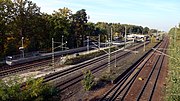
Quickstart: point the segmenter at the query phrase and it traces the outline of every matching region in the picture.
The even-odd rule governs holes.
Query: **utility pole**
[[[157,28],[156,38],[155,41],[157,42],[158,30]]]
[[[89,54],[89,36],[87,36],[87,51]]]
[[[108,40],[109,44],[109,50],[108,54],[109,52],[108,57],[108,69],[109,67],[108,72],[110,73],[111,72],[110,61],[110,53],[111,55],[110,47],[111,49],[110,44],[110,36],[109,38],[109,42]]]
[[[54,38],[52,38],[52,67],[54,68],[55,65],[54,60]]]
[[[99,45],[99,49],[100,47],[100,33],[99,35],[98,41]]]
[[[126,47],[126,36],[127,32],[126,29],[126,25],[125,27],[125,37],[124,48]]]
[[[146,38],[144,34],[143,33],[143,29],[142,31],[142,35],[144,35],[144,46],[143,51],[145,51],[145,44]]]
[[[114,66],[115,68],[117,63],[116,62],[116,51],[115,53],[115,66]]]
[[[144,46],[143,51],[147,50],[145,49],[145,45],[146,37],[144,35]]]
[[[110,51],[111,47],[112,41],[112,29],[111,27],[111,32],[109,38],[109,42],[108,40],[109,44],[109,49],[108,62],[109,71],[108,69],[109,74],[111,71],[111,66],[110,68],[111,64],[110,66],[111,55],[110,57],[111,53],[111,49]]]
[[[111,29],[111,41],[109,42],[112,42],[112,26]]]

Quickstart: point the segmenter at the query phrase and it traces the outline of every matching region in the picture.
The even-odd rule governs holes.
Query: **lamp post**
[[[65,51],[67,48],[66,49],[67,46],[67,41],[65,41],[66,45],[65,43]]]
[[[62,44],[61,42],[62,48],[62,52],[63,50],[63,38],[64,36],[62,34]]]
[[[110,53],[111,55],[110,46],[110,37],[108,43],[109,41],[109,46],[108,59],[108,72],[110,73],[111,72],[110,63]]]
[[[23,53],[23,59],[24,57],[24,42],[23,44],[24,37],[22,37],[22,41]]]
[[[22,51],[22,56],[24,59],[24,42],[23,44],[24,37],[21,38],[22,43],[20,44],[23,46],[19,47],[19,50]]]
[[[99,47],[100,49],[100,33],[99,35],[98,41]]]

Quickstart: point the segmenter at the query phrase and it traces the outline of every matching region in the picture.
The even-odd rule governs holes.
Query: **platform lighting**
[[[21,47],[19,47],[19,50],[22,51],[22,56],[24,59],[24,42],[23,44],[24,37],[22,37],[21,40],[22,44],[21,42]]]

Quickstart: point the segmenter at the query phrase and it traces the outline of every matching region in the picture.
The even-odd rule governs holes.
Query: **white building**
[[[131,35],[127,35],[127,40],[130,40],[141,41],[141,42],[144,41],[144,37],[147,37],[147,35],[135,34],[129,34]]]

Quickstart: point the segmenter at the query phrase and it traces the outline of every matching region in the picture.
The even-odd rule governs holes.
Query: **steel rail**
[[[78,75],[73,77],[74,78],[70,78],[69,80],[64,81],[60,83],[56,86],[57,88],[60,87],[62,88],[60,89],[61,91],[75,84],[76,82],[77,84],[80,80],[84,79],[82,78],[83,74],[82,73]],[[50,78],[51,79],[45,78],[45,81],[43,82],[47,82],[53,80],[57,78],[59,78],[65,74],[67,75],[69,73],[73,73],[70,71],[73,71],[74,69],[72,70],[73,69],[68,69],[66,72],[66,70],[62,72],[62,71],[55,74],[58,74],[58,76],[55,75],[54,77],[50,77],[54,75],[49,76]],[[107,62],[104,63],[97,67],[95,67],[91,69],[92,73],[95,73],[100,70],[107,66]],[[126,55],[132,52],[126,52],[122,54],[121,53],[120,51],[120,56],[118,53],[117,60],[120,60],[122,56]],[[134,47],[132,48],[138,49],[142,47],[144,45],[139,45],[138,47]],[[113,63],[115,59],[111,59],[111,63]],[[94,64],[97,62],[91,61],[93,62],[89,64],[92,65],[92,63]],[[107,58],[106,57],[102,57],[104,58],[104,60],[105,62]],[[76,69],[75,70],[79,70],[80,66],[79,68],[74,68]],[[81,66],[83,68],[84,66],[85,65]],[[115,53],[112,54],[115,55]],[[102,59],[103,58],[99,59],[102,60]]]
[[[122,91],[126,88],[127,90],[126,91],[121,100],[124,99],[125,96],[135,80],[135,77],[136,79],[138,75],[142,69],[145,64],[137,71],[139,72],[135,72],[137,73],[131,78],[132,79],[128,81],[124,87],[125,88],[122,88],[119,92],[119,90],[121,87],[125,82],[131,74],[137,67],[135,65],[135,68],[131,68],[133,69],[129,71],[126,75],[121,78],[123,79],[120,79],[118,83],[105,94],[100,100],[101,101],[108,100],[109,101],[113,101],[117,98],[120,93],[122,93]],[[110,98],[106,99],[105,99],[109,94],[113,92],[113,90],[114,92]],[[129,87],[127,88],[126,87],[128,86],[129,84]],[[116,89],[115,92],[114,90],[115,88]],[[151,58],[153,55],[152,53]]]
[[[139,94],[137,98],[137,101],[139,101],[144,91],[147,86],[149,81],[150,81],[151,78],[153,73],[154,73],[154,71],[157,67],[157,66],[158,63],[162,64],[163,60],[163,56],[159,55],[157,60],[155,64],[154,64],[152,69],[151,70],[149,76],[148,74],[148,79],[146,80],[144,85]],[[167,47],[167,41],[165,44],[165,47]]]
[[[118,89],[116,90],[115,91],[110,99],[108,99],[108,101],[112,101],[117,97],[116,94],[120,88],[126,81],[128,78],[133,72],[141,63],[142,62],[143,62],[144,59],[147,58],[148,54],[149,56],[150,50],[146,55],[142,57],[142,60],[141,58],[139,62],[138,60],[138,63],[126,74],[124,75],[126,76],[124,76],[117,82],[115,86],[108,91],[100,100],[101,101],[102,101],[112,92],[113,92],[114,89]],[[145,63],[144,63],[142,67],[141,65],[141,68],[139,70],[133,77],[134,78],[136,77],[143,67],[147,61],[145,61]],[[124,91],[125,88],[133,79],[131,80],[127,83],[123,89]],[[152,58],[152,54],[151,54],[148,59],[148,61],[151,56]],[[120,94],[122,91],[121,89]],[[119,94],[118,92],[117,96]],[[116,88],[117,87],[119,88]]]

